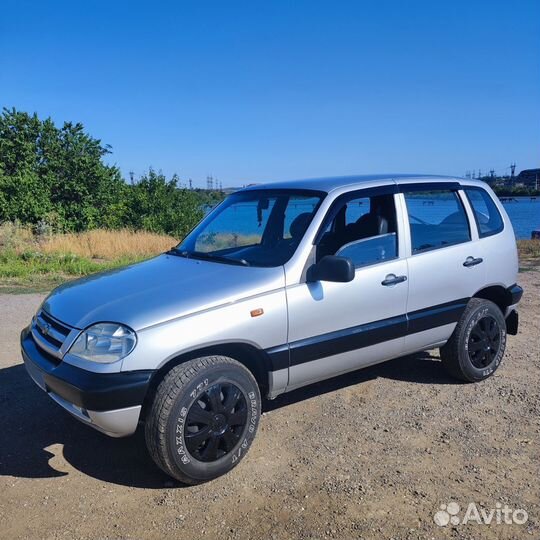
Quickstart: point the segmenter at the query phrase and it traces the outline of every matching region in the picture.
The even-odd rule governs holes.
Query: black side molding
[[[265,350],[271,361],[273,371],[350,351],[359,349],[441,326],[458,321],[466,307],[469,298],[463,298],[389,318],[302,339]]]

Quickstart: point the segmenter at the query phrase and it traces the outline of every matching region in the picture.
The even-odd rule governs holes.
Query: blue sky
[[[146,2],[113,0],[47,1],[3,0],[0,19],[0,104],[52,117],[58,124],[65,120],[82,121],[89,132],[114,148],[110,161],[117,164],[126,176],[131,169],[138,175],[151,166],[203,186],[208,173],[230,186],[252,181],[375,172],[420,172],[463,175],[466,170],[494,168],[500,174],[515,160],[517,169],[540,166],[540,0],[366,1],[204,1]]]

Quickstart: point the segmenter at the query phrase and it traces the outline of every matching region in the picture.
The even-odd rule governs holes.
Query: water
[[[530,239],[532,230],[540,229],[540,197],[533,199],[530,197],[513,197],[512,200],[502,203],[513,226],[515,235],[517,239]],[[451,211],[455,211],[455,206],[452,200],[447,200],[443,199],[437,199],[434,208],[427,207],[429,213],[435,217],[440,213],[440,219],[444,219]],[[413,199],[407,200],[412,214],[426,203],[426,199],[421,198]],[[417,212],[422,215],[421,211]]]
[[[531,232],[535,229],[540,229],[540,196],[535,200],[531,200],[530,197],[516,197],[515,200],[502,203],[512,223],[514,230],[517,239],[531,239]]]
[[[535,229],[540,229],[540,196],[533,200],[529,197],[515,197],[510,201],[502,203],[512,223],[514,230],[517,239],[531,239],[531,232]],[[256,205],[245,204],[239,207],[235,216],[231,215],[226,221],[230,223],[220,223],[221,227],[229,225],[231,230],[240,230],[244,227],[238,227],[238,221],[251,222],[255,222],[256,216]],[[294,210],[287,217],[286,222],[286,229],[287,231],[294,216],[299,213],[307,211],[312,212],[313,205],[296,205]],[[444,209],[445,203],[453,205],[453,201],[441,201],[441,220],[450,212]],[[368,211],[368,207],[359,206],[357,209],[353,209],[352,214],[358,214],[357,217]],[[412,202],[413,206],[417,205],[421,207],[424,200],[420,198]],[[349,219],[352,221],[354,216],[351,215]]]

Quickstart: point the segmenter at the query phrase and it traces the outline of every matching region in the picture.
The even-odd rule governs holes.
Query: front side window
[[[356,267],[366,266],[397,258],[397,236],[396,213],[394,198],[392,194],[368,196],[348,196],[330,210],[329,219],[325,226],[317,247],[317,259],[319,260],[326,255],[336,255],[350,258]]]
[[[465,211],[457,192],[449,190],[434,190],[432,191],[411,191],[404,194],[407,206],[410,228],[413,254],[449,246],[469,241],[471,239],[468,221]]]
[[[395,232],[392,232],[358,240],[350,243],[337,250],[336,255],[350,258],[357,268],[397,258],[397,237]]]
[[[265,190],[242,191],[231,195],[202,221],[184,240],[174,251],[181,256],[213,260],[226,263],[268,267],[280,266],[287,262],[294,253],[322,200],[324,194],[314,191],[282,190]]]
[[[504,227],[502,218],[500,213],[494,202],[488,193],[483,188],[465,188],[465,192],[471,205],[474,214],[478,229],[479,236],[482,238],[496,234],[502,231]]]

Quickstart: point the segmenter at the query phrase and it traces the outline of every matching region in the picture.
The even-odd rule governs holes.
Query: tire
[[[504,354],[506,343],[506,321],[499,307],[491,301],[477,298],[471,298],[450,339],[440,350],[440,355],[444,366],[451,376],[466,382],[477,382],[485,379],[492,375],[500,365]]]
[[[149,453],[157,465],[167,474],[185,484],[196,484],[208,481],[227,473],[239,463],[247,452],[256,434],[261,411],[261,400],[258,385],[250,371],[237,361],[223,356],[209,356],[192,360],[171,369],[158,386],[146,420],[145,437]]]

